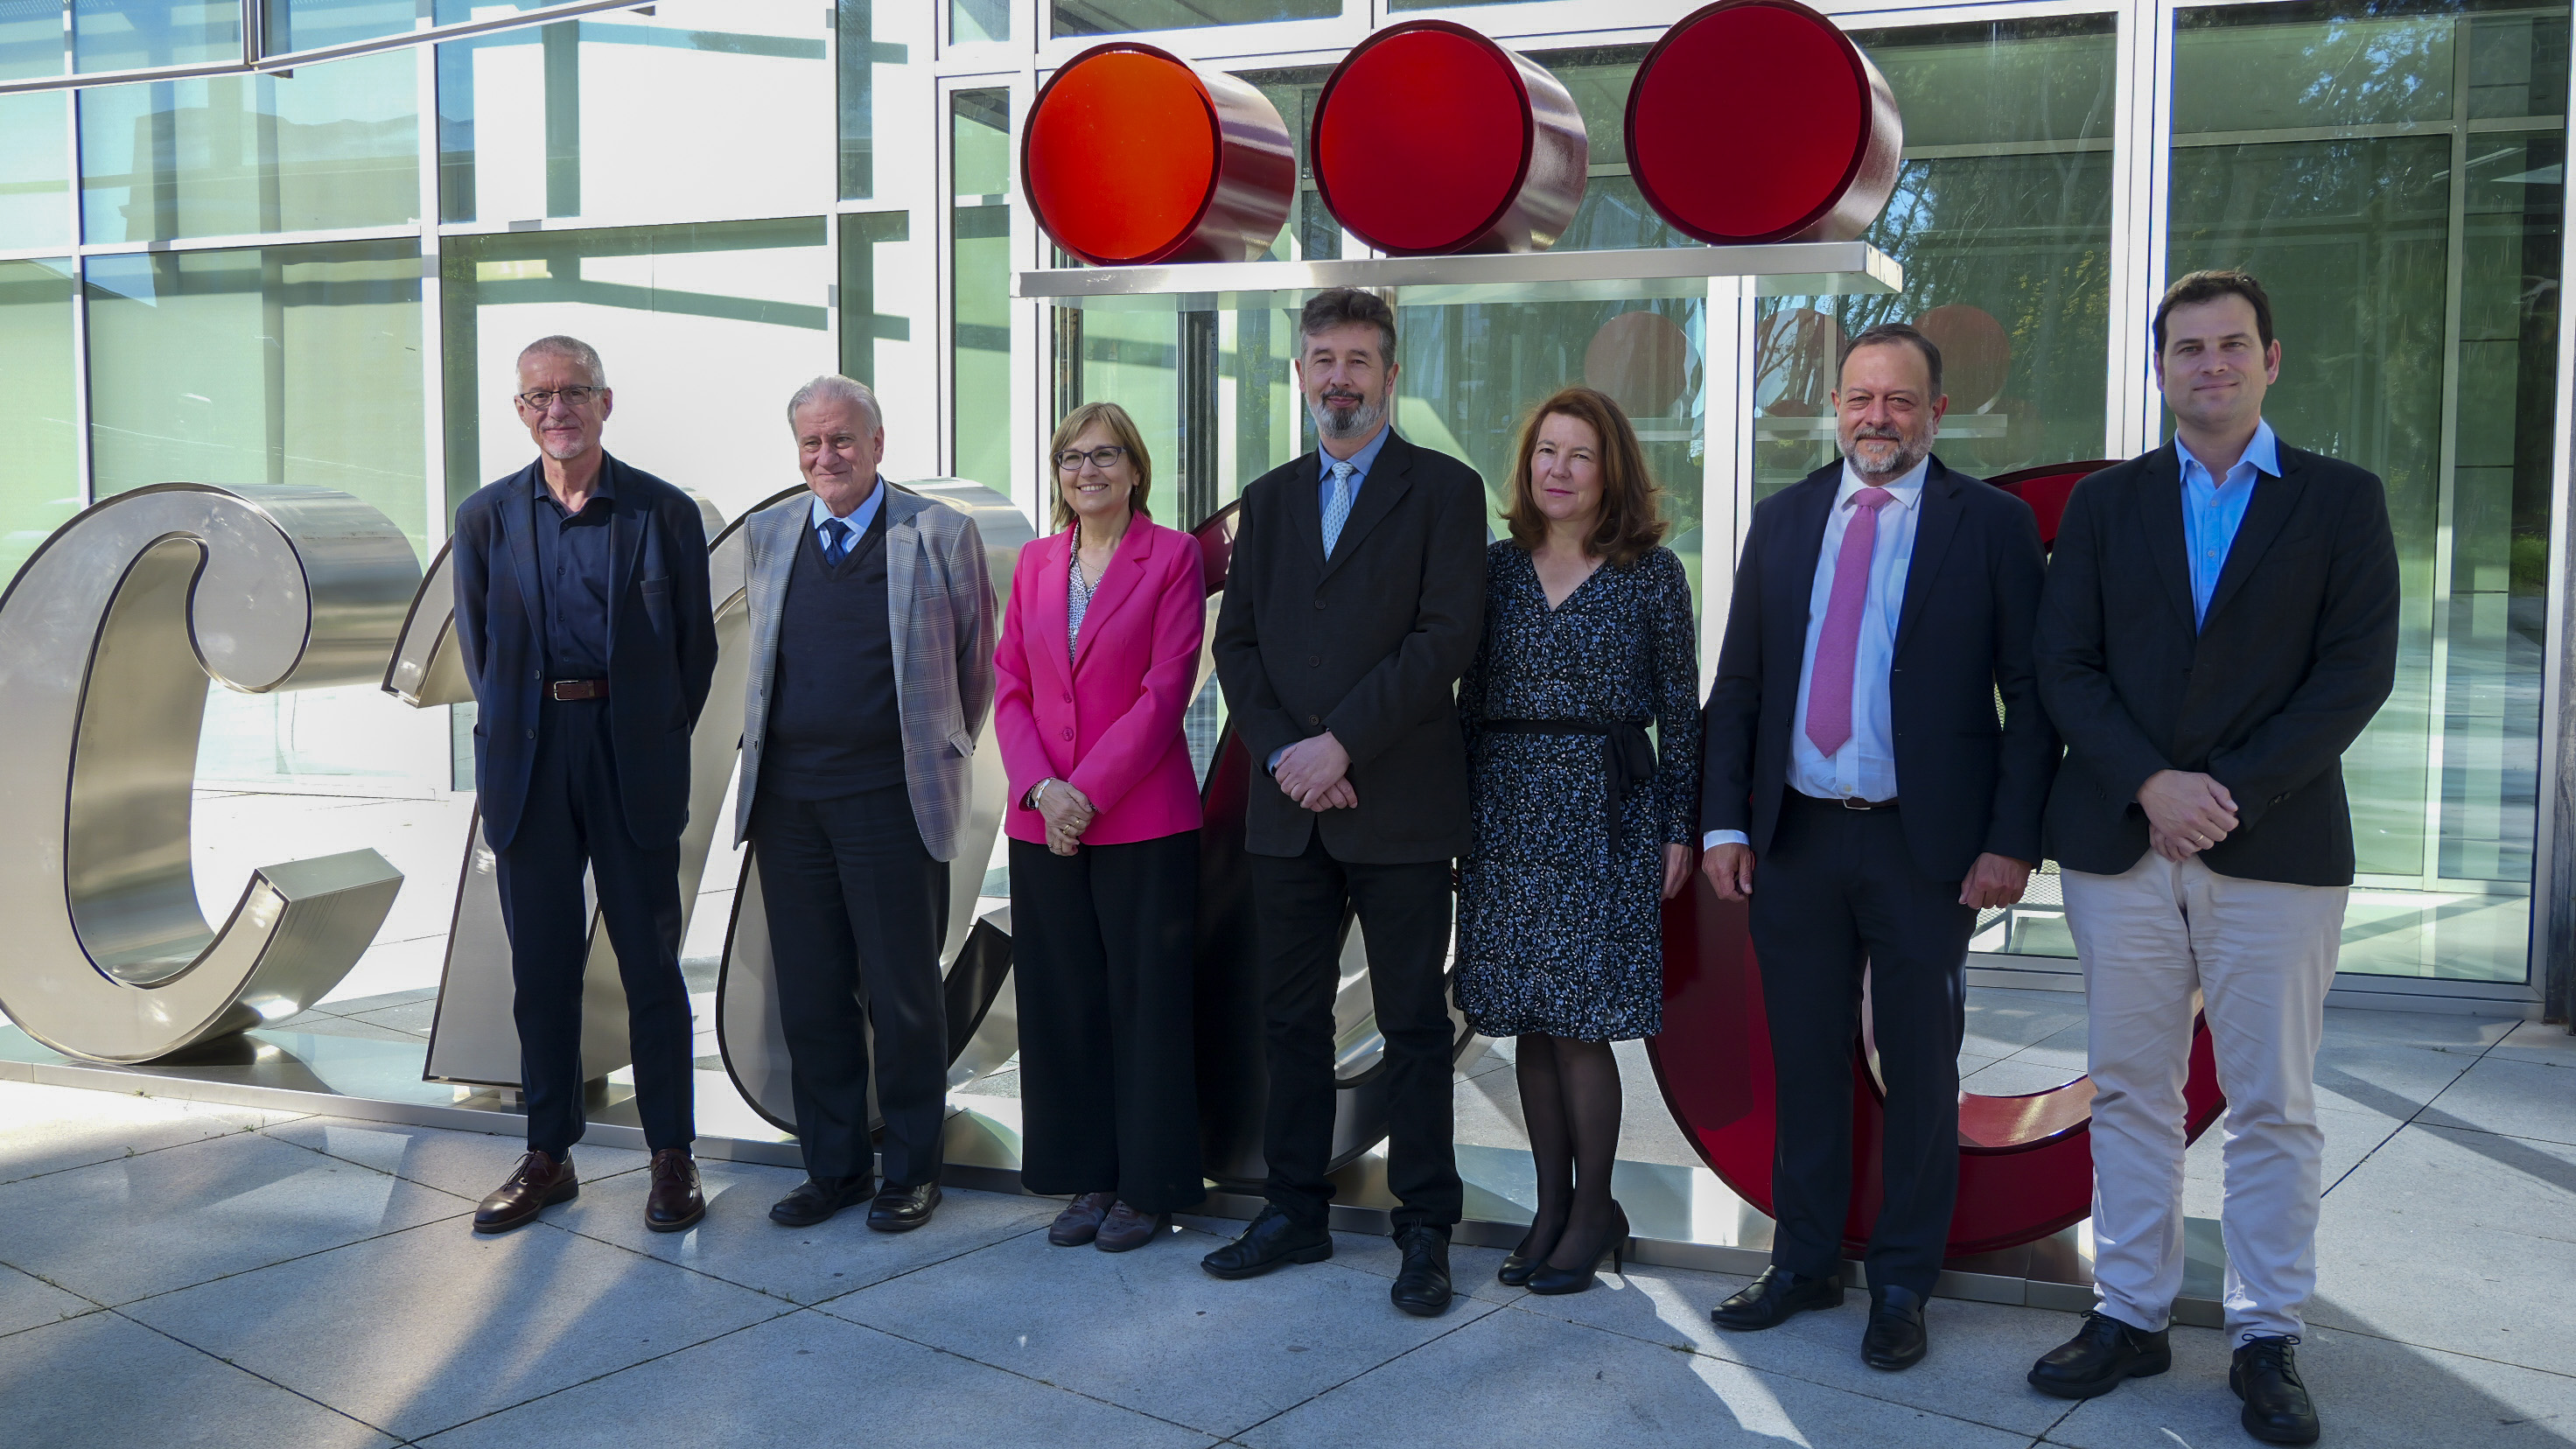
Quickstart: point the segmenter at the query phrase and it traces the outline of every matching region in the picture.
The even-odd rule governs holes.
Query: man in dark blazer
[[[2312,1443],[2320,1423],[2292,1357],[2314,1282],[2321,1156],[2312,1077],[2356,853],[2339,762],[2393,686],[2401,598],[2398,565],[2381,480],[2354,466],[2279,443],[2261,413],[2281,360],[2266,293],[2244,272],[2197,272],[2175,282],[2155,312],[2158,379],[2178,431],[2172,444],[2085,478],[2070,498],[2057,541],[2036,648],[2042,695],[2069,748],[2046,813],[2088,996],[2098,1307],[2075,1338],[2039,1361],[2028,1377],[2042,1391],[2082,1399],[2168,1367],[2167,1318],[2183,1272],[2184,1089],[2195,1009],[2205,1010],[2227,1107],[2222,1220],[2228,1263],[2225,1304],[2244,1428],[2267,1443]]]
[[[1466,761],[1453,693],[1482,633],[1486,497],[1480,477],[1460,460],[1406,443],[1389,426],[1397,369],[1393,310],[1372,294],[1339,288],[1314,297],[1304,309],[1296,372],[1323,446],[1247,486],[1214,642],[1215,665],[1241,739],[1269,777],[1252,788],[1247,825],[1267,1022],[1266,1208],[1237,1240],[1203,1260],[1213,1275],[1235,1279],[1330,1256],[1328,1168],[1336,1107],[1332,1018],[1344,921],[1354,909],[1366,938],[1377,1021],[1385,1039],[1394,1235],[1404,1260],[1390,1297],[1405,1312],[1436,1316],[1451,1300],[1446,1247],[1464,1202],[1453,1153],[1451,1026],[1445,999],[1445,961],[1451,923],[1450,865],[1469,839]]]
[[[1843,351],[1835,397],[1843,459],[1757,505],[1739,565],[1705,722],[1702,868],[1722,898],[1751,900],[1750,925],[1761,970],[1778,1092],[1772,1265],[1712,1314],[1724,1328],[1758,1330],[1842,1300],[1841,1241],[1852,1186],[1852,1059],[1865,969],[1886,1106],[1882,1202],[1865,1263],[1873,1308],[1861,1349],[1872,1367],[1903,1370],[1927,1352],[1923,1307],[1940,1269],[1957,1189],[1957,1055],[1964,1031],[1964,960],[1979,909],[2018,902],[2040,854],[2040,818],[2058,747],[2036,700],[2030,648],[2045,566],[2033,516],[2021,501],[1943,466],[1929,451],[1945,406],[1938,349],[1915,328],[1890,324],[1862,331]]]
[[[479,706],[474,734],[482,833],[493,854],[513,970],[530,1149],[506,1182],[477,1208],[475,1230],[493,1233],[521,1225],[579,1190],[569,1151],[582,1134],[581,989],[588,948],[587,866],[628,998],[637,1108],[651,1157],[646,1225],[665,1233],[690,1227],[705,1211],[693,1162],[692,1013],[677,959],[682,930],[677,864],[690,787],[689,736],[711,687],[716,652],[704,525],[697,503],[674,486],[608,456],[599,439],[614,402],[595,350],[559,335],[534,342],[519,356],[514,404],[541,453],[526,469],[483,487],[458,508],[453,545],[456,633]]]

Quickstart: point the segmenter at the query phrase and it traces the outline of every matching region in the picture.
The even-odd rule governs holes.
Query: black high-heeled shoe
[[[1552,1241],[1526,1257],[1517,1248],[1508,1254],[1497,1272],[1497,1281],[1506,1286],[1524,1287],[1533,1273],[1542,1266],[1553,1249]]]
[[[1621,1270],[1625,1244],[1630,1235],[1630,1224],[1623,1208],[1613,1199],[1612,1206],[1614,1217],[1609,1229],[1577,1268],[1558,1268],[1543,1261],[1536,1265],[1523,1286],[1531,1293],[1551,1296],[1579,1293],[1592,1287],[1602,1257],[1609,1257],[1614,1273]]]

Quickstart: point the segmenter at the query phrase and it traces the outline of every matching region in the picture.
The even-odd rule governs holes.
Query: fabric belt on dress
[[[560,680],[550,682],[546,687],[546,697],[556,701],[577,701],[607,698],[609,691],[609,680],[603,678],[586,680]]]
[[[1627,721],[1610,723],[1571,719],[1504,719],[1480,721],[1478,729],[1503,734],[1554,735],[1586,735],[1602,737],[1607,777],[1605,820],[1610,852],[1616,853],[1621,841],[1620,807],[1628,790],[1651,778],[1655,768],[1655,750],[1642,722]]]

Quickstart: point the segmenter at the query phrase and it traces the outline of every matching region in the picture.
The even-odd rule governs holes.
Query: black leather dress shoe
[[[2076,1335],[2039,1359],[2027,1375],[2027,1381],[2041,1392],[2066,1399],[2086,1399],[2107,1393],[2129,1378],[2161,1375],[2172,1366],[2167,1331],[2149,1332],[2097,1311],[2088,1313]]]
[[[1923,1296],[1901,1286],[1891,1285],[1871,1290],[1872,1308],[1862,1344],[1863,1359],[1870,1367],[1885,1371],[1901,1371],[1923,1360],[1928,1349]]]
[[[1288,1263],[1317,1263],[1332,1256],[1332,1240],[1327,1226],[1301,1227],[1276,1206],[1267,1206],[1234,1241],[1204,1256],[1201,1267],[1211,1275],[1228,1280],[1260,1276]]]
[[[2230,1387],[2244,1403],[2239,1423],[2256,1440],[2274,1444],[2303,1445],[2315,1442],[2321,1434],[2320,1418],[2295,1366],[2294,1347],[2300,1341],[2291,1335],[2253,1338],[2235,1350],[2229,1376]]]
[[[1803,1276],[1774,1265],[1766,1268],[1756,1280],[1712,1310],[1712,1320],[1720,1327],[1742,1331],[1774,1328],[1799,1312],[1837,1307],[1843,1302],[1844,1287],[1839,1273],[1820,1278]]]
[[[1402,1229],[1394,1237],[1402,1257],[1401,1268],[1390,1290],[1391,1301],[1400,1309],[1415,1316],[1430,1317],[1442,1315],[1451,1304],[1453,1294],[1448,1262],[1450,1238],[1448,1230],[1424,1224]]]
[[[876,1195],[869,1209],[868,1227],[881,1232],[904,1232],[919,1228],[929,1222],[942,1197],[940,1185],[935,1181],[904,1187],[887,1186]]]
[[[505,1232],[533,1220],[543,1208],[574,1199],[580,1188],[570,1158],[555,1160],[540,1150],[530,1149],[503,1185],[478,1203],[472,1229],[480,1234]]]
[[[840,1210],[872,1198],[875,1190],[871,1173],[842,1178],[809,1178],[788,1193],[768,1210],[771,1220],[783,1226],[798,1228],[810,1227],[826,1221]]]

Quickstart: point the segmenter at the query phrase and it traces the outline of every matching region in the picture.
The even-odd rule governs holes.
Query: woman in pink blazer
[[[1151,462],[1134,422],[1114,403],[1078,406],[1057,428],[1049,448],[1055,531],[1026,545],[1018,559],[997,651],[996,730],[1014,801],[1007,816],[1023,1090],[1023,1182],[1032,1192],[1074,1195],[1049,1232],[1051,1243],[1120,1252],[1149,1243],[1170,1214],[1203,1199],[1194,1074],[1192,986],[1200,804],[1183,728],[1201,651],[1206,597],[1197,542],[1144,516]]]

